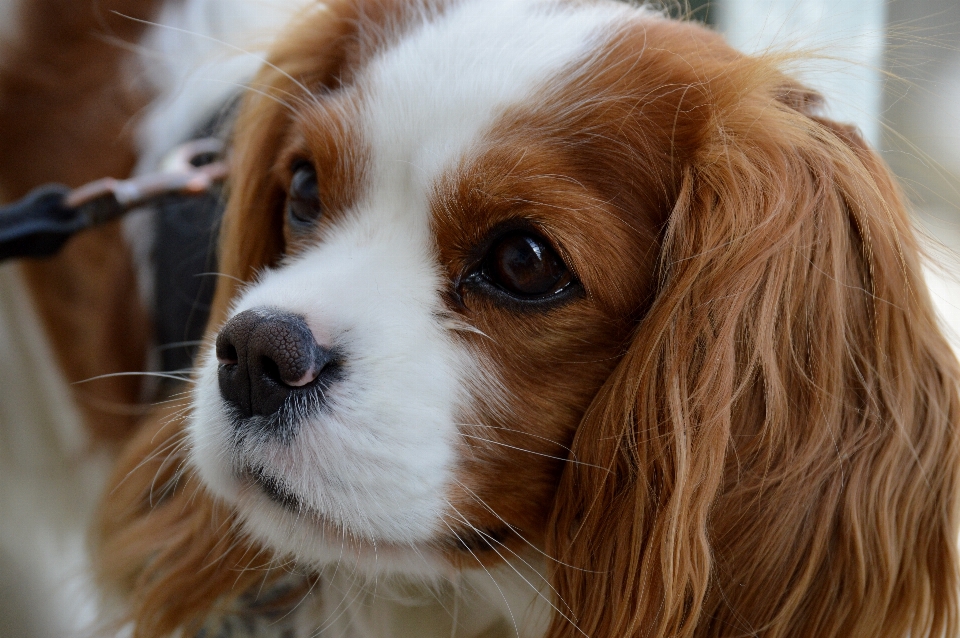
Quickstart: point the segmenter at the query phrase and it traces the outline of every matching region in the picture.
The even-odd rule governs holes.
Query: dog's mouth
[[[306,508],[303,499],[290,489],[282,479],[270,474],[261,466],[248,466],[239,474],[255,486],[273,502],[285,509],[301,514]]]

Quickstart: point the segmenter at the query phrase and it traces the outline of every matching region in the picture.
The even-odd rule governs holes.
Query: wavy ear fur
[[[193,636],[217,604],[227,606],[230,592],[241,593],[268,579],[262,567],[270,562],[270,556],[247,543],[239,543],[233,529],[233,515],[206,495],[195,476],[182,470],[185,460],[183,432],[180,421],[188,402],[184,399],[155,413],[127,449],[110,482],[113,487],[101,508],[96,531],[97,565],[101,582],[125,601],[125,617],[116,620],[122,623],[133,620],[135,638],[170,636],[180,629]]]
[[[938,327],[921,273],[918,247],[900,194],[885,166],[853,130],[810,115],[816,96],[788,85],[767,60],[739,59],[701,77],[709,113],[702,116],[703,140],[683,171],[681,191],[663,234],[657,295],[620,364],[595,399],[578,430],[571,455],[582,463],[567,465],[558,494],[547,548],[558,560],[552,577],[560,599],[573,610],[578,626],[557,618],[549,637],[837,636],[842,637],[957,635],[957,575],[958,365]]]
[[[180,402],[161,406],[145,423],[139,436],[125,449],[111,480],[98,517],[94,541],[101,584],[122,598],[129,616],[119,620],[133,622],[133,638],[158,638],[182,632],[192,636],[216,609],[227,611],[233,600],[246,592],[267,590],[264,585],[287,574],[281,569],[268,570],[273,557],[244,536],[237,527],[234,514],[208,494],[186,462],[184,419],[190,404],[188,396]],[[221,232],[219,263],[220,274],[210,319],[208,338],[224,322],[241,287],[281,259],[284,249],[282,214],[285,187],[278,183],[273,164],[294,115],[288,101],[311,99],[303,93],[303,85],[321,90],[341,80],[345,54],[357,43],[350,37],[359,26],[354,3],[334,2],[298,20],[294,32],[281,40],[268,65],[250,84],[257,89],[247,93],[235,129],[235,139],[231,152],[230,194]],[[291,597],[303,592],[293,589]]]

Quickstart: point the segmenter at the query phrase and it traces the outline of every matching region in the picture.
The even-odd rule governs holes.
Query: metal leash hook
[[[217,184],[224,181],[228,172],[228,163],[223,159],[224,143],[216,137],[190,141],[176,148],[165,160],[161,171],[123,180],[104,178],[71,190],[61,185],[50,184],[39,187],[17,202],[0,208],[0,261],[22,257],[45,257],[54,255],[74,235],[83,230],[97,226],[122,216],[132,210],[167,197],[192,197],[207,193]]]

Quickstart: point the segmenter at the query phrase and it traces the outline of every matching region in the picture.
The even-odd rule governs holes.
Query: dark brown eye
[[[313,225],[320,216],[322,212],[316,171],[312,164],[305,162],[299,162],[294,167],[287,200],[287,218],[295,228],[305,228]]]
[[[562,260],[544,239],[536,235],[522,232],[516,232],[505,236],[494,244],[483,261],[482,272],[486,280],[503,291],[522,300],[537,299],[559,292],[571,282],[571,275]]]

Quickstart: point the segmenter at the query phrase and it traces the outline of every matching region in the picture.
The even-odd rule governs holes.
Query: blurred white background
[[[827,96],[829,116],[856,124],[899,176],[918,214],[934,229],[938,237],[960,248],[960,0],[711,0],[691,1],[691,12],[723,32],[734,46],[749,52],[768,50],[798,50],[813,54],[795,70],[804,81]]]
[[[795,50],[809,53],[794,71],[807,84],[819,90],[827,98],[827,114],[837,120],[856,124],[899,177],[933,258],[930,269],[929,287],[960,353],[960,0],[691,0],[691,14],[717,27],[735,47],[748,52]]]

